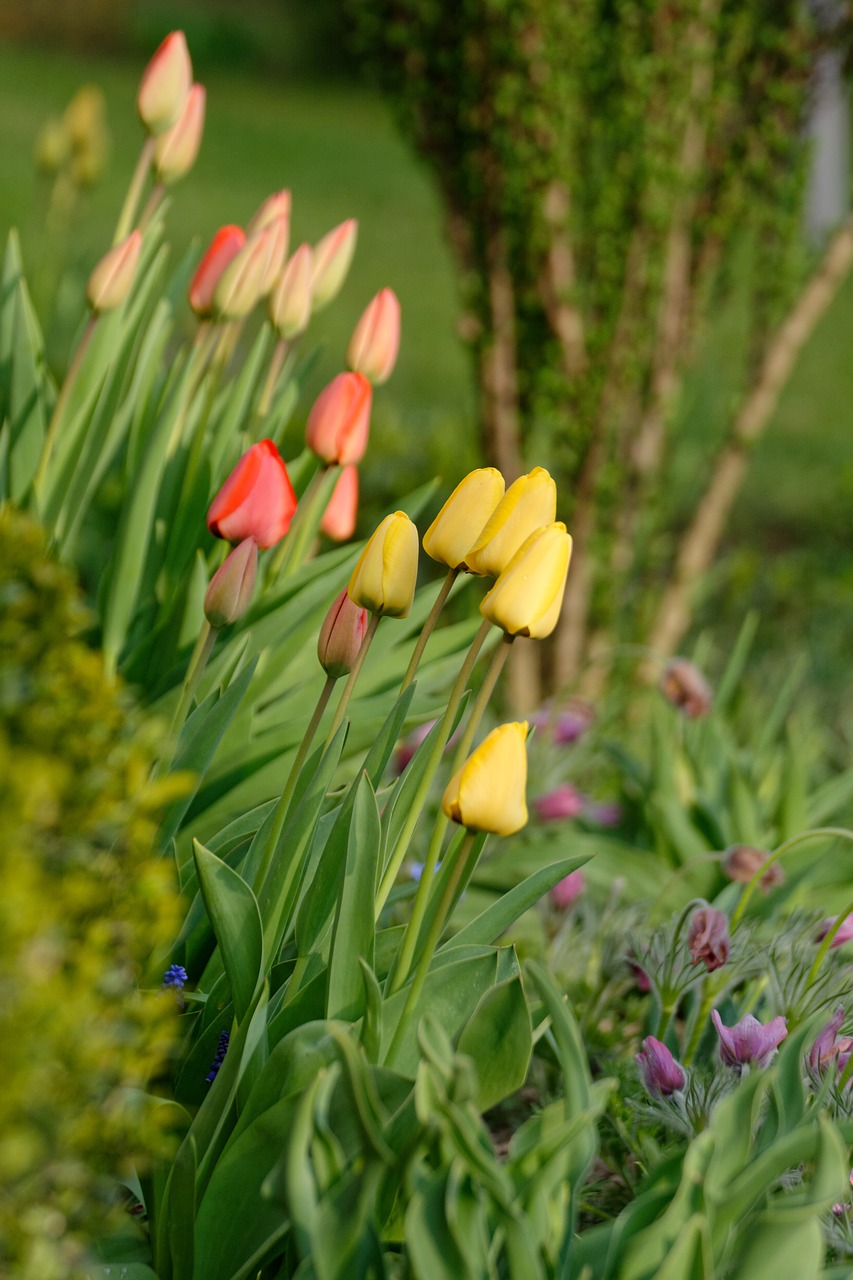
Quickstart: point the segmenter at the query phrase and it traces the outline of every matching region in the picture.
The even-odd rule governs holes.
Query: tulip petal
[[[423,537],[423,549],[429,557],[454,569],[467,568],[467,557],[504,495],[505,483],[500,471],[494,468],[479,468],[464,477],[445,503]]]

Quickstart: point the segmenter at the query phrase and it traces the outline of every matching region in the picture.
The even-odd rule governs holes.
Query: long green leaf
[[[340,886],[330,954],[327,1016],[353,1021],[364,1012],[364,990],[359,961],[372,965],[374,949],[374,929],[373,912],[380,847],[380,818],[375,796],[366,774],[362,773],[357,787],[349,831],[344,875]]]
[[[237,1019],[240,1023],[250,1007],[264,975],[264,953],[262,924],[257,902],[251,889],[234,870],[194,840],[194,855],[200,889],[222,956],[223,963],[229,983]]]

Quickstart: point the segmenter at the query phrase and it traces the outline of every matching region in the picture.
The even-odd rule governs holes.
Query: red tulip
[[[360,373],[341,373],[321,393],[312,407],[306,429],[306,443],[325,463],[344,465],[360,462],[366,450],[369,432],[372,391],[369,380]]]
[[[199,317],[208,317],[212,314],[214,293],[219,280],[226,268],[246,242],[245,232],[237,225],[225,225],[218,230],[195,272],[189,288],[189,300],[192,308]]]
[[[213,535],[235,543],[253,537],[260,548],[268,548],[276,544],[288,530],[297,506],[297,500],[284,463],[274,443],[266,439],[253,446],[243,455],[211,504],[207,518],[208,528]]]
[[[353,463],[343,468],[338,479],[320,525],[321,532],[335,541],[343,542],[351,538],[355,530],[358,505],[359,485],[357,468]]]

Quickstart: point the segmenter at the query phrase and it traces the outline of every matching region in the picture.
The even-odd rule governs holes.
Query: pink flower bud
[[[320,524],[320,531],[335,541],[344,542],[351,538],[355,530],[358,506],[359,486],[357,466],[349,464],[341,471]]]
[[[235,225],[226,225],[218,230],[195,272],[189,288],[189,299],[191,307],[200,318],[207,318],[212,314],[215,289],[224,271],[247,241],[243,229]]]
[[[747,845],[734,845],[725,851],[723,863],[723,871],[728,878],[739,883],[748,883],[769,858],[769,853]],[[758,884],[766,894],[772,888],[784,883],[784,872],[780,864],[777,862],[772,864],[762,876]]]
[[[307,327],[311,316],[312,300],[313,252],[310,245],[306,243],[299,246],[284,268],[277,284],[274,288],[269,300],[269,313],[273,326],[281,337],[291,339],[302,333]]]
[[[318,658],[325,672],[336,679],[350,672],[362,643],[368,624],[367,611],[353,603],[345,588],[334,601],[322,625],[318,642]]]
[[[674,1058],[667,1046],[653,1036],[649,1036],[643,1042],[642,1052],[634,1055],[645,1086],[650,1096],[660,1095],[666,1097],[684,1089],[686,1082],[686,1075],[684,1070]]]
[[[279,219],[283,218],[289,229],[291,210],[291,193],[287,188],[270,195],[262,204],[253,216],[248,225],[248,233],[251,235],[264,228]]]
[[[345,465],[359,462],[365,453],[368,441],[372,392],[370,383],[361,373],[341,373],[320,394],[312,407],[306,428],[306,445],[327,464]]]
[[[189,92],[183,112],[176,124],[157,138],[154,154],[154,168],[158,180],[167,185],[176,181],[188,173],[196,161],[204,129],[206,94],[204,86],[200,84],[193,84]]]
[[[297,500],[284,463],[274,443],[266,439],[253,446],[243,455],[211,504],[207,518],[208,529],[215,536],[236,543],[252,537],[262,549],[276,544],[287,531],[297,506]]]
[[[261,295],[276,240],[276,234],[272,227],[268,227],[249,238],[223,271],[214,290],[213,303],[214,313],[227,320],[242,319],[253,309]]]
[[[831,950],[841,946],[853,939],[853,912],[844,919],[829,945]],[[816,942],[822,942],[838,920],[838,916],[825,919],[821,924],[815,937]]]
[[[585,880],[582,869],[578,868],[565,877],[552,887],[549,893],[549,897],[553,906],[559,910],[564,911],[569,910],[585,890]]]
[[[110,249],[92,271],[87,285],[86,296],[87,302],[92,311],[98,314],[116,309],[125,301],[133,285],[142,245],[142,236],[139,230],[134,230],[126,238]]]
[[[537,797],[534,801],[534,808],[538,818],[544,822],[557,821],[577,817],[584,809],[584,800],[580,793],[569,783],[565,783],[550,792]]]
[[[712,707],[713,695],[710,686],[702,673],[695,665],[685,658],[677,657],[669,661],[664,671],[660,684],[661,692],[671,704],[681,710],[689,718],[693,719],[706,715]]]
[[[349,219],[333,229],[318,242],[313,252],[312,305],[315,312],[327,305],[340,291],[350,266],[355,249],[358,225],[356,219]]]
[[[349,368],[366,376],[376,385],[382,384],[390,377],[396,362],[400,339],[400,305],[395,293],[389,288],[384,288],[373,298],[358,321],[349,344],[346,357]]]
[[[204,614],[211,627],[218,629],[237,621],[245,615],[251,602],[256,579],[258,556],[258,545],[254,538],[248,537],[233,549],[211,580],[204,599]]]
[[[725,1066],[736,1067],[753,1064],[763,1068],[768,1065],[782,1040],[787,1036],[787,1023],[785,1017],[777,1016],[767,1024],[762,1024],[751,1014],[746,1015],[731,1028],[724,1025],[718,1012],[715,1008],[710,1014],[720,1038],[720,1057]]]
[[[165,38],[151,59],[142,75],[138,92],[137,103],[139,115],[148,132],[157,135],[170,128],[177,122],[183,111],[192,81],[192,67],[184,33],[176,30]]]
[[[688,929],[687,941],[693,965],[703,962],[710,973],[726,964],[729,953],[729,943],[728,920],[723,912],[709,907],[703,907],[693,912]]]

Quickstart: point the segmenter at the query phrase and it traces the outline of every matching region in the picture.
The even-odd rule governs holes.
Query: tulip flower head
[[[291,212],[291,193],[287,188],[270,195],[261,205],[253,216],[248,225],[248,233],[251,235],[277,221],[283,218],[289,228]]]
[[[552,887],[549,893],[549,898],[552,905],[559,910],[564,911],[569,910],[585,891],[585,880],[582,869],[578,868],[565,877]]]
[[[373,384],[380,385],[388,380],[396,363],[400,339],[400,304],[392,288],[384,288],[372,299],[358,321],[347,349],[346,358],[348,366],[352,371],[364,374]]]
[[[358,471],[354,463],[342,468],[327,507],[320,523],[320,531],[333,540],[339,542],[344,542],[351,538],[355,530],[357,517],[359,490]]]
[[[352,575],[347,589],[352,602],[375,614],[402,618],[408,616],[413,600],[417,577],[418,557],[418,537],[416,527],[405,513],[398,511],[383,519],[363,549]]]
[[[266,297],[271,293],[281,277],[287,255],[289,240],[289,220],[283,215],[267,223],[262,230],[269,235],[268,257],[264,274],[261,282],[260,297]]]
[[[505,483],[500,471],[494,468],[479,468],[466,475],[446,501],[423,537],[423,548],[430,558],[453,569],[468,570],[467,557],[504,495]]]
[[[534,531],[514,555],[480,605],[481,614],[508,634],[542,638],[551,634],[559,618],[571,555],[572,539],[560,521]]]
[[[702,907],[692,913],[688,929],[687,942],[693,966],[703,961],[707,970],[711,972],[723,966],[728,959],[730,943],[727,917],[723,912],[709,907]]]
[[[243,455],[211,504],[207,518],[208,528],[213,535],[236,543],[252,537],[262,549],[276,545],[287,531],[297,506],[297,500],[284,463],[274,443],[267,439],[253,446]]]
[[[204,614],[211,627],[218,629],[237,621],[245,615],[251,603],[256,579],[258,556],[258,545],[253,537],[247,537],[234,548],[211,579],[204,600]]]
[[[477,575],[497,577],[507,566],[514,555],[533,532],[554,522],[556,513],[556,484],[545,469],[538,467],[514,482],[497,505],[466,557],[469,570]]]
[[[722,866],[724,873],[730,880],[745,884],[750,882],[758,871],[769,859],[769,853],[747,845],[733,845],[725,851]],[[766,894],[772,888],[784,883],[784,872],[779,862],[774,862],[761,877],[758,883],[762,891]]]
[[[358,225],[356,219],[349,219],[333,229],[318,242],[313,251],[312,305],[315,312],[326,306],[339,292],[347,275],[355,250]]]
[[[710,711],[713,703],[713,695],[710,685],[700,670],[691,661],[677,656],[668,662],[661,679],[660,688],[665,698],[674,706],[681,710],[687,718],[694,719],[705,715]]]
[[[564,783],[553,790],[538,797],[534,800],[534,807],[537,817],[544,822],[558,821],[573,818],[583,812],[585,805],[584,797],[569,783]]]
[[[243,319],[252,310],[261,296],[276,245],[277,233],[273,227],[267,227],[248,238],[222,272],[214,289],[213,308],[215,314],[225,320]]]
[[[149,134],[158,135],[169,129],[179,120],[192,84],[192,67],[184,33],[176,30],[166,37],[154,54],[142,75],[137,98],[138,113]]]
[[[774,1055],[780,1043],[787,1035],[787,1020],[779,1015],[765,1025],[748,1013],[734,1026],[728,1027],[723,1024],[718,1011],[713,1009],[711,1015],[720,1039],[720,1056],[723,1063],[734,1068],[753,1064],[759,1067],[766,1067]]]
[[[308,243],[299,246],[285,266],[269,298],[269,313],[272,324],[280,337],[292,340],[306,329],[310,320],[312,308],[313,251]]]
[[[647,1092],[653,1097],[658,1096],[668,1097],[684,1089],[686,1082],[686,1074],[683,1068],[674,1058],[667,1046],[653,1036],[649,1036],[643,1042],[642,1051],[634,1056]]]
[[[191,307],[200,318],[206,318],[212,315],[215,290],[223,273],[245,244],[246,236],[241,227],[234,225],[225,225],[217,231],[196,270],[189,288],[189,299]]]
[[[142,236],[138,230],[134,230],[124,239],[110,249],[92,271],[87,285],[86,294],[88,305],[96,315],[113,310],[122,305],[130,292],[134,281],[142,245]]]
[[[341,373],[320,394],[311,409],[306,428],[306,444],[326,464],[346,465],[359,462],[365,453],[369,434],[372,391],[370,382],[360,373]]]
[[[527,759],[526,742],[528,726],[526,722],[514,722],[499,726],[489,734],[448,783],[442,799],[442,809],[447,817],[472,831],[489,832],[499,835],[510,835],[524,827],[528,819],[526,801]]]
[[[176,181],[189,172],[196,160],[201,143],[204,127],[206,100],[206,89],[200,84],[192,84],[183,111],[176,124],[157,138],[154,153],[154,168],[158,181],[167,185]]]
[[[354,663],[366,633],[368,622],[367,611],[352,602],[345,588],[335,599],[323,623],[318,640],[318,658],[326,674],[336,679],[349,673]]]

